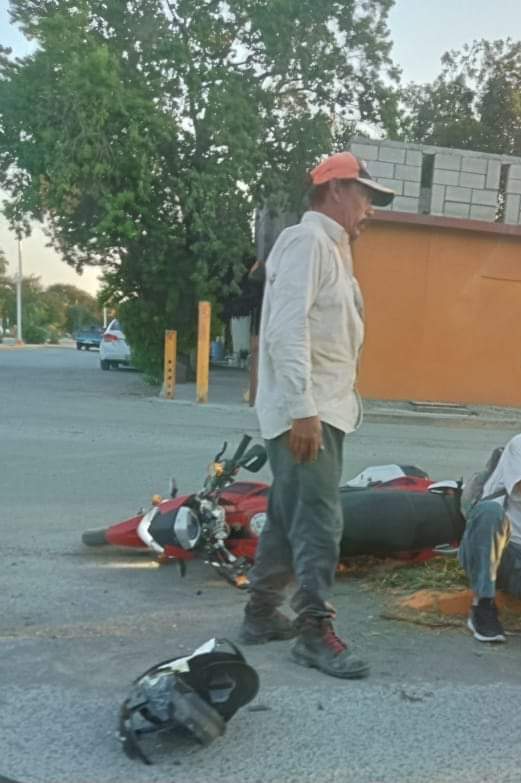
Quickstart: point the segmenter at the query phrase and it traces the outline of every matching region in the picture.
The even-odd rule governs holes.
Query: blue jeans
[[[511,542],[511,523],[500,504],[494,501],[484,501],[476,504],[470,513],[465,532],[459,550],[459,560],[467,575],[473,592],[480,598],[494,598],[497,588],[510,593],[516,597],[521,598],[521,547]]]

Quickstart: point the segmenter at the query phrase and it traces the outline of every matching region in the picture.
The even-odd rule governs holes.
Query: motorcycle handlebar
[[[248,446],[252,439],[252,437],[248,435],[244,435],[236,451],[231,460],[232,464],[236,464],[241,458],[245,452]]]

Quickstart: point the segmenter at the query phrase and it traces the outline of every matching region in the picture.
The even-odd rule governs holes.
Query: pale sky
[[[458,49],[475,39],[484,38],[491,40],[508,37],[521,38],[521,0],[411,0],[397,0],[390,16],[390,27],[394,44],[393,55],[395,62],[402,67],[404,82],[414,81],[419,82],[432,80],[439,72],[441,55],[448,49]],[[38,274],[45,286],[58,282],[69,282],[94,293],[98,286],[96,269],[87,269],[81,278],[51,250],[45,247],[46,241],[39,229],[35,228],[31,238],[23,242],[24,274]],[[12,47],[16,54],[22,55],[28,52],[29,46],[21,34],[8,23],[8,0],[0,0],[0,44]],[[17,257],[16,242],[9,232],[4,218],[0,216],[0,245],[5,251],[14,272]]]

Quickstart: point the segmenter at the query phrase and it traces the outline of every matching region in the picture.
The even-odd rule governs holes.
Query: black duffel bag
[[[342,487],[340,493],[344,522],[341,552],[342,556],[369,555],[382,555],[403,552],[415,552],[461,541],[466,522],[460,511],[460,491],[443,492],[431,491],[420,492],[372,487],[362,488]]]

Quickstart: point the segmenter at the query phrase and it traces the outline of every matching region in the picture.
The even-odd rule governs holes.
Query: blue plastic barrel
[[[211,360],[214,362],[223,361],[224,357],[224,343],[220,340],[216,340],[211,343]]]

